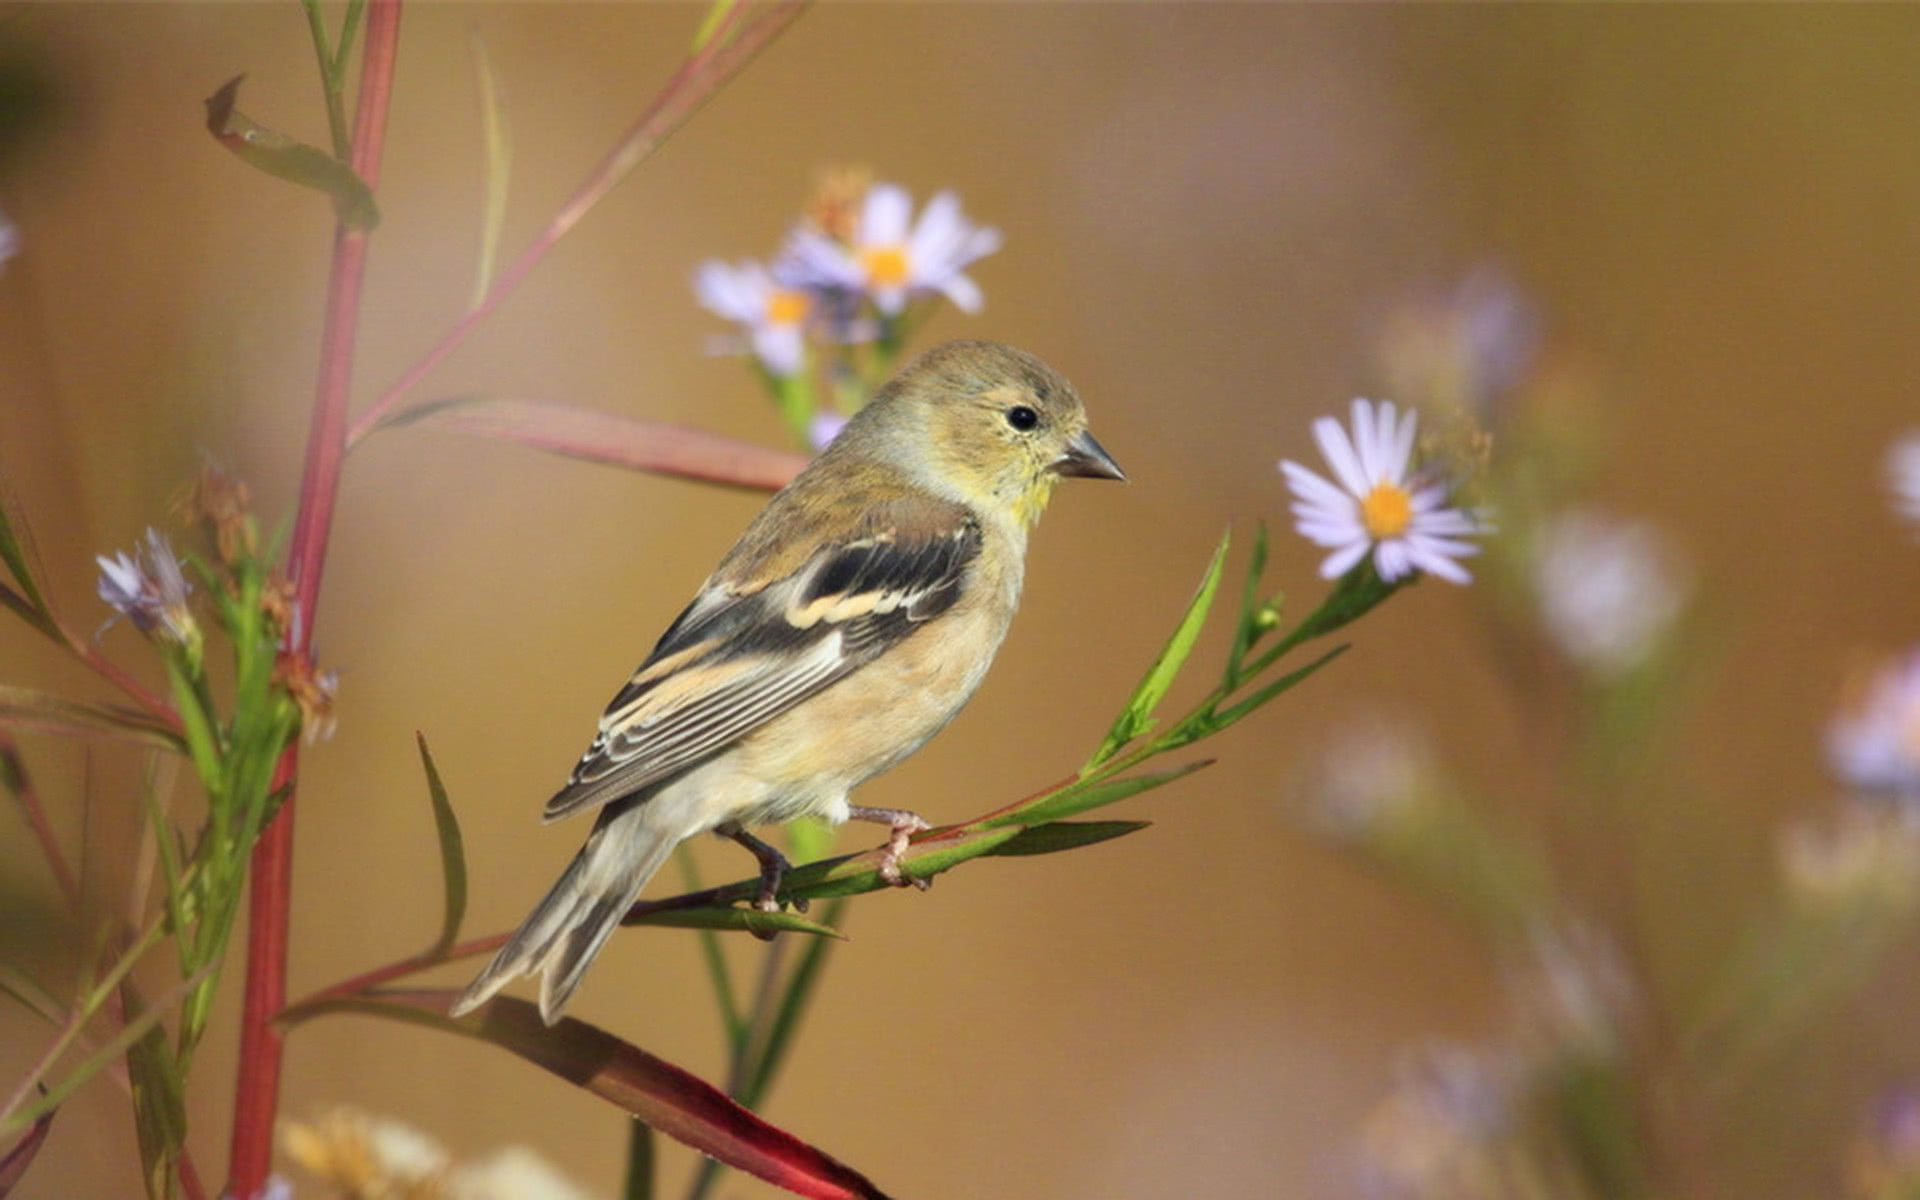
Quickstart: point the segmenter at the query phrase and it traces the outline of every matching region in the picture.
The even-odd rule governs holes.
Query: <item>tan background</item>
[[[1381,312],[1489,260],[1503,263],[1544,308],[1551,345],[1597,366],[1617,444],[1603,494],[1668,526],[1694,557],[1724,629],[1724,664],[1681,737],[1676,796],[1716,813],[1720,860],[1763,861],[1776,816],[1823,800],[1817,736],[1848,653],[1910,639],[1920,564],[1880,500],[1883,444],[1914,417],[1920,357],[1920,12],[1910,9],[1471,9],[835,4],[812,13],[580,228],[425,394],[481,390],[547,397],[776,441],[780,431],[739,364],[701,354],[717,323],[693,305],[687,279],[701,257],[769,252],[821,163],[863,161],[922,195],[950,185],[1008,244],[973,272],[990,297],[984,316],[941,315],[932,333],[1013,340],[1074,377],[1131,485],[1066,487],[1034,543],[1027,606],[988,685],[953,729],[863,797],[951,820],[1017,796],[1079,763],[1176,614],[1219,528],[1285,514],[1274,458],[1310,455],[1307,421],[1375,384],[1369,346]],[[1453,925],[1289,826],[1280,804],[1290,764],[1349,716],[1383,706],[1430,723],[1452,764],[1518,814],[1552,798],[1471,630],[1474,595],[1429,583],[1367,622],[1331,676],[1218,742],[1219,768],[1122,811],[1157,821],[1149,833],[1066,857],[974,865],[925,894],[864,899],[768,1115],[906,1195],[1041,1197],[1337,1195],[1342,1141],[1419,1039],[1484,1035],[1494,1020],[1487,957]],[[250,479],[270,520],[292,509],[331,225],[325,203],[235,164],[200,129],[200,100],[241,70],[248,113],[323,141],[310,50],[295,6],[16,7],[0,15],[0,39],[51,73],[60,120],[0,192],[27,249],[0,277],[0,473],[77,625],[93,621],[91,554],[130,544],[207,451]],[[539,828],[536,808],[574,758],[603,702],[758,502],[422,431],[379,437],[350,462],[323,601],[318,650],[344,677],[338,736],[308,757],[299,827],[291,988],[296,994],[416,949],[435,925],[440,890],[411,731],[429,735],[466,824],[476,933],[514,922],[575,847],[581,828]],[[470,287],[482,172],[466,34],[482,31],[502,77],[516,140],[508,250],[522,246],[674,66],[697,15],[686,6],[415,7],[407,13],[356,381],[361,402],[394,378],[461,309]],[[370,1021],[334,1020],[298,1033],[288,1055],[287,1112],[349,1102],[415,1123],[465,1152],[525,1141],[611,1195],[625,1138],[616,1114],[494,1050]],[[574,1010],[704,1074],[722,1070],[693,939],[667,931],[624,934],[597,965]],[[1920,1065],[1920,1041],[1871,1004],[1854,1032],[1795,1077],[1795,1120],[1838,1136],[1877,1087]],[[129,837],[129,762],[37,740],[29,760],[103,890]],[[103,1085],[64,1112],[25,1196],[129,1195],[137,1176],[122,1102]],[[222,1175],[233,1049],[216,1033],[195,1072],[193,1148],[209,1176]],[[11,828],[3,839],[10,942],[43,921],[38,870]],[[1743,1194],[1823,1192],[1837,1161],[1761,1157]],[[86,687],[16,626],[0,629],[5,678]],[[1313,596],[1315,555],[1283,535],[1274,580]],[[44,1035],[4,1011],[0,1063],[13,1078]],[[1718,875],[1699,875],[1703,908],[1737,909]],[[737,850],[709,846],[709,872],[742,867]],[[106,646],[139,661],[122,629]]]

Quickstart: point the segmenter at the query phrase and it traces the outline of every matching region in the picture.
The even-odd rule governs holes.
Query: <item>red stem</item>
[[[295,801],[291,791],[297,777],[298,745],[288,746],[276,769],[273,789],[289,788],[287,798],[258,841],[252,854],[246,974],[227,1195],[249,1200],[263,1191],[270,1166],[284,1042],[271,1020],[284,1004]],[[366,233],[340,226],[336,234],[308,451],[288,565],[295,592],[287,652],[304,657],[311,647],[313,622],[345,449],[347,403],[353,363],[354,338],[367,253]],[[372,190],[377,186],[394,71],[401,10],[400,0],[372,0],[366,14],[362,68],[350,165]]]
[[[750,5],[741,3],[701,49],[690,56],[619,142],[526,250],[498,276],[489,291],[413,366],[352,423],[346,444],[356,444],[382,422],[396,405],[464,341],[515,290],[562,237],[630,171],[662,143],[712,95],[801,13],[808,0],[779,0],[767,11],[758,15],[735,33]]]
[[[0,767],[12,776],[13,788],[17,799],[65,898],[76,913],[81,909],[82,899],[79,883],[68,864],[13,739],[5,733],[0,733]]]

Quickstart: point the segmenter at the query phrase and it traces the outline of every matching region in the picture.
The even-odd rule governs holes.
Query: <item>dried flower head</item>
[[[319,672],[306,656],[284,652],[276,660],[273,673],[273,683],[287,694],[300,710],[303,738],[308,744],[331,737],[336,725],[334,710],[339,681],[337,671]]]
[[[803,220],[808,227],[835,241],[852,244],[862,205],[873,184],[873,169],[860,165],[837,165],[824,168],[818,173],[814,190],[803,208]]]
[[[221,562],[230,566],[258,556],[258,527],[252,516],[250,491],[245,483],[209,462],[204,464],[175,506],[186,520],[202,524],[218,553]]]

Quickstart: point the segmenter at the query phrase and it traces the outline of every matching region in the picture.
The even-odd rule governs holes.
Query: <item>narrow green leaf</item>
[[[22,687],[0,684],[0,725],[68,736],[121,738],[178,751],[182,746],[181,741],[152,717],[138,710],[112,705],[69,700]]]
[[[691,49],[692,53],[697,54],[704,49],[727,18],[738,5],[739,0],[713,0],[695,35]]]
[[[721,907],[658,910],[627,923],[664,927],[722,931],[737,931],[761,934],[783,931],[811,934],[839,940],[845,938],[838,930],[790,912],[768,913],[749,908]]]
[[[1243,718],[1307,678],[1345,652],[1350,647],[1343,645],[1333,648],[1305,666],[1290,673],[1259,690],[1246,699],[1217,714],[1207,732],[1218,732]]]
[[[0,1200],[4,1199],[21,1181],[46,1139],[55,1113],[49,1111],[36,1120],[19,1141],[0,1158]]]
[[[68,1018],[61,1005],[53,996],[23,972],[0,964],[0,991],[57,1027],[62,1025]]]
[[[58,626],[49,615],[37,607],[26,597],[4,584],[0,584],[0,605],[14,612],[24,621],[50,639],[64,644],[66,640]]]
[[[187,1134],[183,1083],[168,1052],[166,1032],[158,1023],[163,1010],[156,1006],[142,1013],[140,1019],[126,1028],[127,1033],[139,1028],[139,1036],[130,1040],[124,1049],[131,1085],[137,1139],[148,1200],[175,1195],[176,1163]]]
[[[1261,620],[1268,612],[1268,605],[1262,594],[1261,583],[1268,557],[1268,536],[1265,523],[1256,524],[1253,544],[1251,548],[1238,620],[1223,679],[1223,691],[1229,694],[1238,688],[1243,677],[1242,671],[1248,651],[1271,628]]]
[[[13,1110],[0,1123],[0,1137],[11,1137],[48,1112],[58,1108],[77,1088],[123,1056],[127,1058],[138,1105],[143,1083],[161,1088],[163,1094],[155,1094],[155,1102],[164,1107],[155,1114],[170,1121],[177,1117],[179,1130],[184,1137],[184,1110],[166,1051],[166,1038],[158,1023],[186,994],[212,972],[212,963],[201,971],[169,988],[155,1003],[139,1012],[132,1020],[70,1072],[59,1084],[44,1090],[40,1097]],[[156,1078],[143,1078],[141,1059],[155,1048],[165,1066]],[[172,1107],[164,1108],[169,1099]]]
[[[44,597],[38,587],[29,564],[25,546],[15,533],[7,504],[0,498],[0,561],[3,561],[25,599],[34,610],[44,612],[46,607]]]
[[[630,1118],[626,1176],[622,1200],[651,1200],[655,1194],[656,1157],[654,1132],[651,1126],[637,1119]]]
[[[1123,709],[1101,745],[1083,769],[1089,769],[1108,759],[1122,746],[1151,727],[1153,713],[1170,688],[1193,648],[1202,629],[1221,580],[1231,532],[1223,534],[1194,597],[1175,631]]]
[[[533,1004],[515,997],[497,997],[479,1011],[455,1020],[445,1014],[456,994],[453,990],[394,990],[315,1002],[282,1012],[281,1020],[297,1023],[328,1014],[357,1013],[398,1019],[490,1042],[616,1105],[657,1130],[716,1159],[799,1195],[837,1200],[885,1200],[885,1195],[859,1172],[758,1117],[694,1075],[600,1029],[570,1017],[545,1026]]]
[[[878,866],[883,852],[877,849],[847,858],[799,867],[788,874],[782,897],[812,899],[869,892],[891,887],[879,877]],[[965,861],[990,853],[994,848],[1017,835],[1018,829],[994,829],[980,832],[929,838],[911,845],[900,861],[901,872],[914,878],[929,879]]]
[[[485,158],[485,194],[479,257],[471,307],[478,307],[486,296],[491,285],[504,225],[511,172],[511,140],[497,78],[483,37],[476,26],[469,35],[480,108]]]
[[[812,997],[833,945],[831,940],[823,938],[812,941],[789,977],[759,1058],[749,1069],[741,1098],[746,1107],[757,1108],[767,1095]],[[837,926],[843,917],[847,898],[837,896],[828,906],[823,918],[839,937]]]
[[[1023,829],[1019,835],[990,852],[997,856],[1028,856],[1049,854],[1096,844],[1126,835],[1148,827],[1149,821],[1097,821],[1087,822],[1053,821]]]
[[[428,953],[435,956],[443,954],[456,942],[463,919],[467,901],[467,872],[464,860],[463,841],[457,818],[422,733],[416,732],[417,744],[426,778],[435,821],[443,875],[444,895],[443,920],[440,932]]]
[[[716,931],[704,928],[697,932],[703,959],[726,1033],[730,1053],[735,1053],[746,1034],[747,1022],[739,1010],[734,994],[731,977]],[[674,856],[679,865],[684,885],[688,891],[700,891],[703,886],[693,856],[683,844]]]
[[[206,126],[213,137],[243,161],[267,173],[328,195],[333,201],[338,221],[351,228],[369,231],[377,225],[380,217],[370,188],[349,166],[324,150],[259,125],[236,108],[237,93],[244,76],[236,76],[206,100]]]
[[[1022,807],[998,814],[988,819],[987,828],[1040,825],[1117,802],[1142,792],[1165,785],[1210,765],[1215,760],[1207,759],[1162,771],[1097,782],[1078,782],[1041,797]]]

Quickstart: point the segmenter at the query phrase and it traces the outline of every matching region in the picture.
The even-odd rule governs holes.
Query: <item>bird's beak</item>
[[[1124,481],[1126,477],[1122,469],[1089,433],[1083,430],[1069,442],[1065,453],[1053,462],[1052,468],[1058,475],[1119,480]]]

